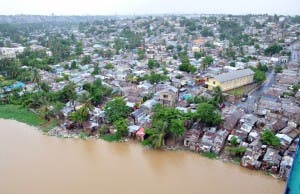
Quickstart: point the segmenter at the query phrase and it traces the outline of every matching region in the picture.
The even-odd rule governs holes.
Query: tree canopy
[[[268,56],[271,56],[278,53],[283,50],[282,46],[281,46],[277,44],[274,44],[268,47],[264,50],[264,54]]]
[[[273,132],[267,129],[262,133],[261,139],[262,143],[267,144],[265,145],[270,145],[276,147],[280,147],[280,139],[276,136],[275,135]]]
[[[164,81],[168,79],[169,78],[165,75],[152,72],[151,71],[150,75],[148,74],[141,78],[142,80],[146,80],[150,82],[151,84],[158,83],[162,81]]]
[[[214,59],[210,56],[207,56],[203,59],[202,63],[202,67],[203,69],[207,69],[207,67],[211,65],[213,63]]]
[[[146,129],[146,133],[149,137],[145,140],[144,144],[149,145],[155,148],[159,148],[164,145],[163,144],[165,137],[178,137],[182,136],[185,130],[185,128],[184,123],[187,118],[185,114],[174,108],[170,107],[163,106],[159,104],[155,106],[154,110],[154,114],[152,118],[152,128],[147,130]]]
[[[147,64],[149,69],[152,69],[160,67],[160,65],[158,61],[151,59],[149,59]]]
[[[179,70],[182,71],[184,71],[188,73],[192,73],[196,72],[196,67],[191,64],[189,59],[187,55],[182,55],[181,58],[181,65],[179,66]]]
[[[200,120],[202,122],[208,125],[219,125],[217,124],[221,123],[221,117],[219,113],[218,114],[216,108],[212,105],[205,102],[202,103],[200,103],[197,108],[197,112],[195,114],[195,118]]]
[[[118,120],[123,118],[127,118],[130,112],[130,109],[126,104],[123,98],[119,97],[117,97],[107,103],[104,110],[105,110],[105,113],[109,121],[113,123],[114,122]]]

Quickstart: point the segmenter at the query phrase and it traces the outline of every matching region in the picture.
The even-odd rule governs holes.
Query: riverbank
[[[5,119],[12,119],[37,127],[41,130],[47,135],[62,138],[66,138],[81,139],[85,140],[90,139],[102,139],[109,142],[114,142],[112,141],[121,142],[126,142],[130,139],[125,138],[117,140],[111,135],[101,136],[98,134],[93,136],[89,136],[80,129],[76,129],[70,130],[64,129],[58,126],[58,122],[56,121],[48,122],[48,123],[44,120],[40,119],[37,115],[23,108],[12,105],[7,105],[3,106],[0,106],[0,118],[4,118],[1,116],[5,115],[5,112],[8,112]],[[223,152],[219,155],[212,153],[199,153],[197,154],[207,158],[212,159],[220,160],[227,163],[231,163],[236,165],[240,165],[240,161],[235,158],[229,157],[229,155]],[[181,151],[192,152],[188,150],[181,146],[163,146],[162,150],[171,151]],[[271,174],[267,172],[262,171],[266,175],[271,175],[278,180],[279,176]],[[1,110],[2,107],[6,107],[5,108]]]
[[[7,119],[12,119],[20,122],[25,123],[32,126],[39,127],[44,123],[47,122],[36,115],[36,114],[20,106],[12,105],[0,105],[0,118]]]
[[[46,133],[57,126],[58,126],[58,120],[54,119],[47,121],[44,119],[43,119],[33,112],[21,106],[13,105],[0,105],[0,118],[6,119],[10,119],[27,124],[31,126],[37,127],[44,132],[46,132]]]
[[[225,193],[236,194],[240,193],[247,194],[264,194],[268,193],[277,194],[282,194],[284,187],[284,182],[266,176],[261,172],[253,171],[228,163],[224,163],[217,160],[210,160],[199,155],[183,151],[171,152],[146,149],[139,145],[131,143],[109,143],[105,141],[97,140],[82,141],[78,139],[68,138],[56,138],[43,135],[34,128],[15,121],[0,119],[0,154],[1,161],[0,170],[0,193],[8,193],[12,194],[23,193],[41,193],[48,194],[52,193],[61,194],[67,193],[78,194],[86,193],[137,194],[161,193],[166,194],[180,194],[184,193],[195,194],[199,192],[213,194]]]

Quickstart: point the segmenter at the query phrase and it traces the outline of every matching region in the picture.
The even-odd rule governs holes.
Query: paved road
[[[264,93],[272,86],[275,80],[275,73],[273,69],[272,72],[268,72],[266,76],[267,76],[266,81],[254,91],[250,94],[249,95],[247,101],[245,102],[238,101],[235,105],[240,108],[244,110],[248,113],[252,113],[254,110],[254,108],[255,104],[259,97],[265,97],[269,98],[274,99],[274,97],[265,95]]]

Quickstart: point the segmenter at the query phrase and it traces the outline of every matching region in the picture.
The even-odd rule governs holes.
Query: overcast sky
[[[0,15],[17,14],[34,14],[49,15],[53,13],[56,15],[113,15],[117,14],[121,15],[124,14],[128,15],[171,13],[187,13],[191,14],[196,13],[207,13],[209,14],[214,13],[218,14],[222,13],[229,14],[262,14],[266,13],[271,14],[300,15],[300,0],[0,0]]]

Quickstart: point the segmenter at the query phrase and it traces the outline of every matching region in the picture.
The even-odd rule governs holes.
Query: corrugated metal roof
[[[251,75],[255,74],[254,73],[251,69],[242,69],[244,70],[239,70],[226,73],[215,76],[214,78],[220,82],[224,82],[237,79],[240,78]]]

